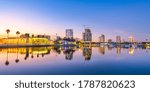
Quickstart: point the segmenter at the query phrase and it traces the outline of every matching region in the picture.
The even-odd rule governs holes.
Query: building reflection
[[[109,47],[108,45],[108,50],[111,51],[112,51],[113,47]]]
[[[116,52],[118,55],[121,54],[121,47],[119,46],[116,48]]]
[[[87,62],[88,61],[91,59],[92,53],[92,48],[90,47],[83,47],[83,56]]]
[[[74,48],[66,47],[65,47],[63,52],[65,55],[65,59],[68,60],[72,60],[73,58],[73,53],[75,52]]]
[[[43,58],[45,54],[46,55],[50,54],[50,52],[51,48],[47,47],[35,47],[31,48],[27,47],[25,48],[4,48],[0,49],[0,52],[3,52],[1,53],[6,52],[6,60],[5,64],[7,67],[10,63],[9,62],[9,54],[14,53],[16,53],[16,57],[15,61],[17,64],[20,60],[19,59],[19,54],[24,55],[25,55],[24,58],[24,60],[27,60],[31,54],[31,58],[33,59],[35,54],[36,56],[37,54],[37,58],[38,57],[41,55]]]
[[[132,55],[134,54],[134,48],[130,47],[132,48],[129,48],[129,54]]]
[[[24,60],[28,60],[29,58],[33,59],[34,57],[39,58],[40,56],[43,57],[46,55],[49,55],[52,49],[56,54],[61,54],[61,50],[65,56],[66,61],[67,60],[71,60],[73,59],[73,55],[76,50],[76,48],[74,47],[62,47],[58,46],[60,47],[35,47],[29,48],[31,47],[21,48],[2,48],[1,47],[0,52],[5,53],[6,53],[7,58],[6,56],[5,66],[6,65],[8,66],[10,64],[9,61],[9,54],[11,54],[16,53],[16,57],[15,61],[16,63],[20,62],[19,57],[20,54],[21,56],[24,55]]]
[[[56,56],[61,54],[61,52],[65,55],[65,59],[67,60],[71,60],[73,59],[73,55],[75,51],[77,51],[81,52],[82,49],[82,54],[84,59],[87,61],[91,60],[92,54],[92,47],[80,47],[80,48],[73,46],[75,47],[63,46],[65,47],[61,46],[53,46],[49,47],[34,47],[18,48],[0,48],[0,53],[5,54],[6,58],[4,62],[5,62],[6,67],[7,66],[11,63],[10,61],[12,56],[10,55],[17,55],[13,58],[15,58],[14,62],[18,63],[21,62],[19,58],[20,57],[24,59],[24,60],[28,60],[29,58],[34,59],[34,58],[36,59],[40,57],[44,58],[44,56],[49,55],[51,51],[54,53],[56,53]],[[109,50],[113,50],[110,52],[114,52],[120,55],[121,54],[121,50],[123,49],[128,51],[128,55],[129,54],[131,55],[135,53],[135,49],[138,49],[136,48],[134,47],[124,48],[120,46],[112,47],[104,46],[102,46],[98,48],[94,48],[98,50],[97,52],[98,52],[102,55],[106,55],[106,51]],[[144,50],[142,49],[146,50],[147,53],[149,49],[148,48],[150,47],[144,47],[144,48],[139,47],[137,48],[142,50]]]
[[[56,52],[56,57],[57,55],[57,54],[61,54],[61,51],[63,49],[59,46],[55,46],[54,49],[55,54]]]
[[[105,55],[105,46],[100,46],[99,49],[99,53],[103,55]]]
[[[148,45],[147,44],[146,49],[150,49],[150,45]]]

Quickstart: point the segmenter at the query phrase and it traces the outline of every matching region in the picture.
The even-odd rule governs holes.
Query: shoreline
[[[44,47],[42,46],[46,47],[51,46],[55,46],[53,45],[0,45],[0,48],[15,48],[28,47]]]
[[[78,46],[76,45],[71,45],[73,44],[69,45],[65,45],[55,44],[56,45],[50,44],[45,44],[41,45],[0,45],[0,48],[16,48],[29,47],[43,47],[56,46]]]
[[[56,47],[59,46],[67,46],[65,47],[72,46],[79,46],[79,44],[74,45],[76,44],[34,44],[36,45],[30,44],[17,44],[19,45],[15,44],[0,44],[0,48],[16,48],[29,47],[43,47],[56,46]],[[112,47],[118,46],[122,46],[120,47],[127,45],[129,44],[127,44],[106,44],[108,45],[100,44],[82,44],[82,46],[91,46],[95,47],[106,46],[112,46],[110,47],[114,46]],[[137,44],[140,46],[144,46],[147,44]],[[128,45],[131,46],[132,46],[132,44],[130,44]],[[134,45],[134,44],[133,43],[133,45]],[[148,44],[148,46],[149,46],[149,45]]]

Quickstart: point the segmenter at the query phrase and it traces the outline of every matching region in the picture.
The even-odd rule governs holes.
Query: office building
[[[83,34],[83,41],[90,42],[92,41],[92,34],[90,29],[85,29],[85,32]]]
[[[106,42],[105,41],[105,35],[102,34],[99,38],[99,42],[102,43]]]
[[[116,43],[121,43],[121,37],[120,36],[116,36]]]
[[[66,38],[74,39],[73,38],[73,29],[66,29]]]

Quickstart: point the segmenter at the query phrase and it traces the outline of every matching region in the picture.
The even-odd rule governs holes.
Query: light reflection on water
[[[118,47],[114,48],[110,47],[79,47],[81,48],[75,47],[34,47],[30,48],[1,48],[0,51],[0,74],[39,74],[62,74],[70,74],[80,74],[84,75],[91,74],[97,75],[106,74],[112,75],[113,74],[150,74],[150,52],[149,54],[150,49],[142,48],[124,48]]]

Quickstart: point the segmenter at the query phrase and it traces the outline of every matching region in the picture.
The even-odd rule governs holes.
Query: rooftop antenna
[[[88,29],[93,28],[88,25],[83,25],[84,29]]]

